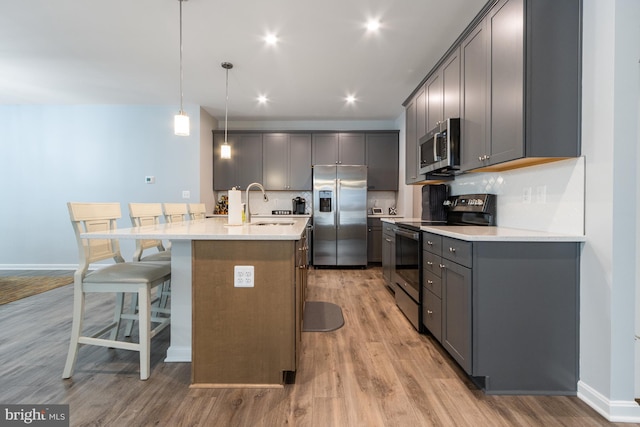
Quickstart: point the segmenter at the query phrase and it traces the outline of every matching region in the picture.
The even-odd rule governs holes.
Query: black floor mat
[[[305,305],[303,321],[303,332],[326,332],[335,330],[341,328],[344,324],[344,320],[341,308],[333,303],[314,301],[306,301]]]

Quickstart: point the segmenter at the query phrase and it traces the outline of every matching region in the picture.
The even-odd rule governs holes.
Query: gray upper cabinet
[[[425,179],[425,174],[419,174],[418,145],[418,141],[426,132],[426,115],[425,86],[422,86],[406,105],[406,124],[405,179],[406,185],[418,183]]]
[[[461,102],[461,170],[467,170],[482,166],[483,162],[482,157],[486,151],[487,137],[486,123],[487,111],[487,38],[484,20],[464,39],[461,46],[462,64],[462,74],[463,90]]]
[[[435,71],[427,81],[425,86],[426,90],[426,132],[434,128],[442,121],[448,118],[456,118],[460,117],[460,52],[459,48],[451,52],[447,58],[443,61],[441,66]]]
[[[524,105],[523,101],[524,87],[524,55],[523,32],[520,25],[514,23],[523,24],[524,17],[523,0],[510,0],[499,2],[490,13],[486,21],[489,37],[490,61],[489,102],[490,107],[489,114],[489,136],[485,161],[490,164],[495,164],[510,160],[519,158],[524,156],[523,136],[523,115]]]
[[[263,184],[267,190],[299,190],[308,191],[312,189],[311,148],[311,134],[277,133],[264,133],[263,138]]]
[[[498,170],[544,162],[549,158],[575,157],[580,155],[581,69],[581,0],[498,0],[489,2],[424,80],[426,85],[427,129],[436,125],[438,120],[459,116],[461,120],[461,171],[475,169]],[[405,103],[407,118],[407,147],[413,150],[414,139],[418,139],[423,135],[418,128],[420,117],[418,98],[424,88],[422,83]],[[414,183],[409,174],[414,166],[407,156],[407,184]],[[459,66],[459,79],[457,96],[455,77]],[[436,95],[440,93],[444,94],[443,102]],[[453,101],[448,101],[448,93],[452,94]]]
[[[231,159],[220,159],[221,146],[224,141],[224,133],[214,133],[214,150],[213,169],[214,175],[213,190],[228,190],[234,187],[245,189],[251,182],[261,182],[263,178],[263,157],[262,134],[258,133],[232,133],[228,134],[228,142],[231,147],[232,156]]]
[[[368,168],[368,190],[373,191],[398,191],[398,132],[384,133],[366,133],[366,164]]]
[[[460,49],[458,48],[453,51],[445,61],[442,67],[443,89],[443,114],[442,119],[452,118],[456,118],[460,117],[461,75]]]
[[[464,84],[462,120],[462,170],[491,166],[522,158],[573,157],[580,155],[580,65],[581,61],[580,0],[555,1],[551,0],[499,0],[491,9],[463,43],[462,63]],[[485,97],[484,133],[480,122],[483,118],[474,99],[483,93]],[[480,45],[484,46],[485,64],[479,59]],[[473,49],[473,37],[481,37],[484,32],[484,36]],[[480,87],[484,82],[484,91]]]
[[[427,111],[426,130],[429,131],[438,125],[443,119],[443,80],[440,72],[435,72],[426,83],[426,107]]]
[[[317,165],[340,164],[349,165],[365,165],[365,135],[362,133],[313,133],[313,147],[312,164]]]

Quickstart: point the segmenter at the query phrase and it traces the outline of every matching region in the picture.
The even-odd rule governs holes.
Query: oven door
[[[420,232],[416,232],[411,230],[400,228],[395,229],[396,241],[395,266],[395,278],[399,288],[403,290],[417,303],[420,301],[419,295],[420,291],[420,280],[419,276],[420,266]]]

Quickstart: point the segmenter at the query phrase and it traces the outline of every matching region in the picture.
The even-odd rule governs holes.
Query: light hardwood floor
[[[479,391],[431,337],[418,334],[395,306],[392,296],[383,284],[380,267],[363,270],[310,270],[308,300],[332,301],[342,307],[345,320],[344,328],[328,333],[303,333],[303,354],[296,382],[281,389],[190,389],[190,363],[163,363],[163,355],[169,344],[168,328],[155,338],[152,347],[151,376],[148,381],[139,381],[137,353],[96,347],[82,347],[72,380],[61,380],[71,327],[72,285],[60,288],[0,307],[0,402],[18,404],[69,404],[71,425],[138,426],[367,426],[597,426],[612,425],[576,397],[488,396]],[[112,315],[111,298],[99,295],[89,295],[86,308],[94,318],[109,319]]]

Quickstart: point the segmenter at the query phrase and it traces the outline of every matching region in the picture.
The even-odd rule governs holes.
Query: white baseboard
[[[0,264],[0,270],[68,270],[75,271],[78,267],[78,263],[74,264]]]
[[[167,362],[191,362],[192,350],[190,346],[186,347],[170,346],[167,351],[167,355],[164,361]]]
[[[640,422],[640,406],[634,400],[628,401],[612,401],[582,381],[578,381],[578,397],[599,413],[610,422],[615,422],[636,423]]]

